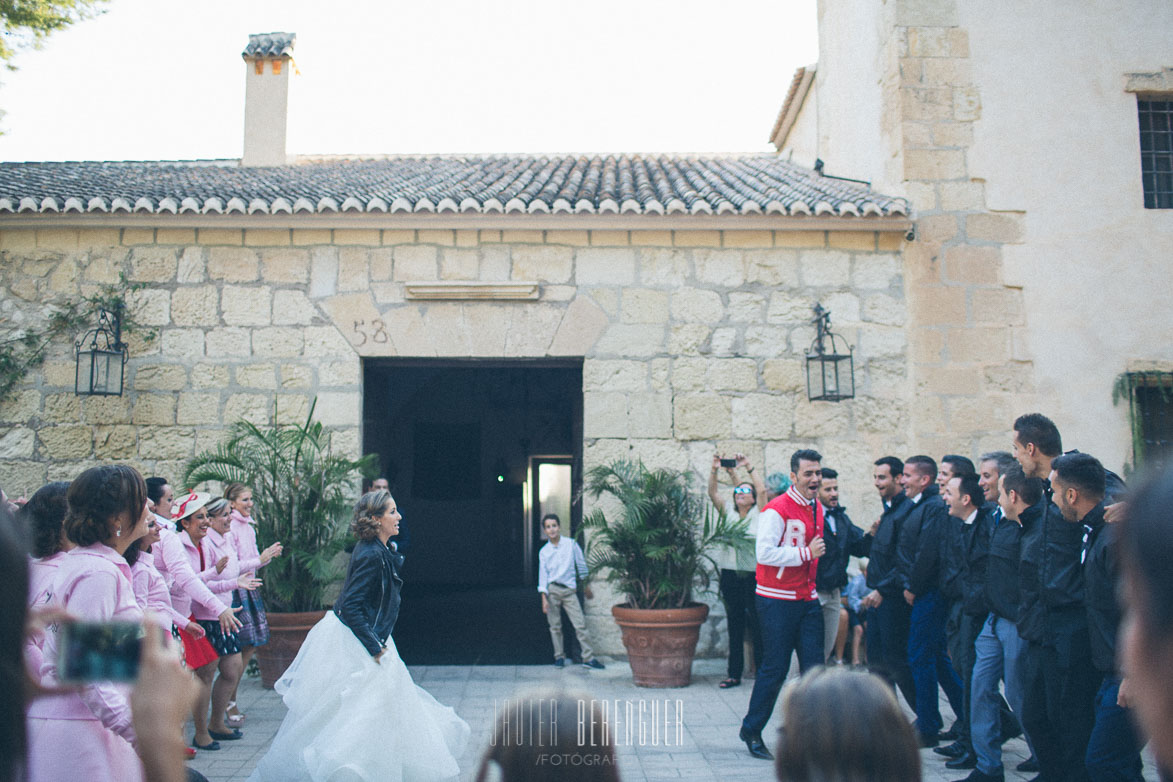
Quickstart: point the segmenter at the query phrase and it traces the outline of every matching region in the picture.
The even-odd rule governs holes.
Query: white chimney
[[[246,81],[244,139],[241,166],[278,166],[287,164],[286,141],[290,84],[295,67],[292,54],[296,39],[295,33],[274,32],[250,35],[248,44],[242,54],[246,67]]]

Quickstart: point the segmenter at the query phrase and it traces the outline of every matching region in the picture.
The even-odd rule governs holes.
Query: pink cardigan
[[[51,587],[59,566],[66,552],[58,552],[47,557],[29,560],[29,583],[28,604],[30,608],[38,608],[47,605],[52,597]],[[25,658],[28,670],[35,675],[39,675],[43,658],[44,632],[39,630],[27,636],[25,648]]]
[[[262,565],[256,537],[255,522],[251,516],[247,517],[233,509],[230,516],[231,522],[230,530],[227,537],[233,544],[239,564],[240,573],[255,573]]]
[[[177,612],[172,605],[170,592],[163,577],[154,565],[152,553],[148,552],[141,552],[137,560],[131,567],[132,586],[136,599],[143,610],[150,610],[154,613],[156,621],[167,633],[171,632],[172,623],[183,629],[189,621],[188,617]]]
[[[212,592],[221,595],[229,595],[238,586],[237,579],[240,574],[235,550],[228,536],[223,535],[210,527],[201,542],[207,567],[200,575]],[[215,563],[224,555],[229,559],[223,571],[218,573],[215,569]]]
[[[90,546],[74,548],[63,556],[52,584],[53,602],[81,619],[93,621],[115,620],[141,622],[142,612],[134,596],[130,568],[123,557],[106,545],[97,543]],[[129,702],[129,686],[108,684],[87,684],[77,692],[38,699],[31,704],[28,711],[29,718],[100,721],[104,727],[133,744],[135,739]],[[52,630],[46,634],[41,675],[43,682],[57,682],[57,634]]]
[[[170,589],[173,608],[182,615],[208,620],[215,619],[229,607],[220,600],[200,577],[200,560],[199,553],[186,531],[176,533],[166,533],[153,548],[157,553],[156,566],[161,558],[164,564]],[[214,561],[207,566],[214,565]]]

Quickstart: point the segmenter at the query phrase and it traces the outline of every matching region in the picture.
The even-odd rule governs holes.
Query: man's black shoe
[[[947,762],[944,766],[948,769],[958,770],[965,769],[972,769],[976,767],[977,761],[976,755],[972,752],[967,752],[961,756]]]
[[[938,754],[950,759],[960,757],[967,753],[968,749],[965,745],[958,741],[946,746],[933,748],[934,753]]]
[[[975,768],[967,777],[961,780],[955,782],[1004,782],[1004,774],[1001,770],[995,775],[986,774],[980,771]]]
[[[1026,773],[1039,771],[1040,769],[1037,758],[1032,754],[1028,759],[1020,763],[1016,767],[1017,771]]]
[[[752,734],[743,727],[742,727],[739,733],[739,738],[746,743],[748,749],[751,756],[761,759],[772,760],[773,756],[766,747],[760,735],[761,734]]]
[[[939,743],[939,734],[919,734],[918,737],[919,746],[922,748],[929,748],[936,747]]]

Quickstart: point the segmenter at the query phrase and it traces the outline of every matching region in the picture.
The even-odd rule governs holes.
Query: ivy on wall
[[[123,335],[138,330],[148,343],[156,336],[153,330],[141,331],[141,326],[134,321],[127,303],[128,295],[145,287],[144,283],[128,283],[124,276],[118,285],[104,285],[98,292],[79,299],[61,299],[50,304],[48,313],[43,322],[14,330],[0,337],[0,402],[4,401],[31,373],[42,365],[51,344],[65,337],[72,343],[82,331],[92,327],[97,321],[101,310],[120,313]]]

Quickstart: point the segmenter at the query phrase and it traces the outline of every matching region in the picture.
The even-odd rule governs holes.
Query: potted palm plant
[[[609,518],[601,507],[585,517],[583,527],[589,531],[587,549],[588,566],[593,573],[601,569],[627,600],[611,609],[619,626],[637,687],[681,687],[689,685],[700,627],[708,616],[709,606],[693,601],[694,590],[707,589],[717,568],[712,555],[725,545],[737,549],[751,545],[746,536],[746,521],[728,519],[715,511],[691,487],[691,473],[668,469],[650,470],[641,462],[620,460],[593,468],[587,474],[583,492],[596,500],[605,495],[618,502],[618,510]]]
[[[331,433],[319,422],[313,420],[316,398],[302,424],[260,427],[242,419],[232,425],[227,441],[214,449],[197,455],[187,465],[184,484],[191,487],[210,481],[243,483],[253,490],[259,547],[263,548],[279,540],[284,546],[285,555],[271,561],[264,570],[263,587],[270,628],[270,642],[256,650],[264,686],[271,687],[292,661],[309,630],[325,614],[327,589],[344,573],[337,556],[343,549],[356,480],[361,475],[371,478],[376,466],[373,454],[354,461],[331,450]]]

